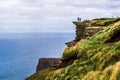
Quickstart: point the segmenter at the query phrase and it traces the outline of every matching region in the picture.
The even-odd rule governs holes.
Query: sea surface
[[[35,72],[36,70],[36,66],[38,62],[39,58],[50,58],[54,57],[58,58],[62,56],[62,53],[65,47],[66,47],[65,43],[74,39],[75,35],[74,33],[23,33],[19,34],[11,33],[0,33],[0,80],[25,80],[25,78],[29,76]]]

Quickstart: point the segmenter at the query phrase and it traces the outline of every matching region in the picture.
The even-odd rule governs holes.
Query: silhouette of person
[[[81,22],[81,18],[79,18],[80,20]]]
[[[78,17],[78,22],[82,21],[80,20],[82,19]]]

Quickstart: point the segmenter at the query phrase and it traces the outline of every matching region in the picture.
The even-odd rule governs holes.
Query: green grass
[[[25,79],[28,80],[45,80],[45,77],[51,72],[55,70],[54,68],[49,68],[45,69],[41,71],[36,72],[36,73],[31,76]]]
[[[92,19],[96,21],[93,23],[91,24],[94,26],[106,26],[110,24],[112,24],[116,21],[120,19],[120,18],[102,18],[98,19]]]
[[[115,18],[105,18],[97,20],[97,24],[99,25],[103,25],[107,22],[114,21],[117,19]]]
[[[70,48],[72,47],[65,48],[65,49],[62,56],[61,60],[64,61],[66,61],[76,56],[76,47],[78,46],[73,46],[75,47]]]

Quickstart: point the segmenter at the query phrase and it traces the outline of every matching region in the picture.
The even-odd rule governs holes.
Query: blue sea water
[[[70,40],[74,39],[74,34],[70,33],[34,33],[26,34],[24,33],[20,34],[16,34],[12,33],[14,34],[0,34],[0,80],[25,80],[25,78],[29,76],[35,72],[36,71],[36,67],[39,58],[48,57],[61,57],[63,51],[65,47],[66,47],[65,42],[72,41]]]

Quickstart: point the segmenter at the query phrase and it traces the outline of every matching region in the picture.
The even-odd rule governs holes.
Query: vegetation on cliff
[[[45,77],[51,72],[55,70],[55,68],[47,68],[43,70],[37,72],[31,76],[25,79],[28,80],[45,80]]]
[[[110,24],[120,21],[120,18],[101,18],[99,19],[93,19],[93,23],[90,25],[95,26],[108,26]]]
[[[75,46],[71,47],[67,47],[64,51],[63,55],[61,59],[62,61],[66,61],[72,58],[73,56],[77,58],[76,59],[73,64],[70,65],[66,67],[60,69],[49,71],[49,74],[45,75],[43,80],[45,79],[46,80],[119,80],[120,78],[120,21],[117,21],[112,24],[108,25],[108,27],[102,31],[98,32],[98,33],[91,37],[89,37],[85,39],[81,39]],[[42,80],[40,77],[39,79],[35,79],[38,80]],[[32,78],[28,80],[33,80]],[[113,20],[115,20],[114,18]]]

